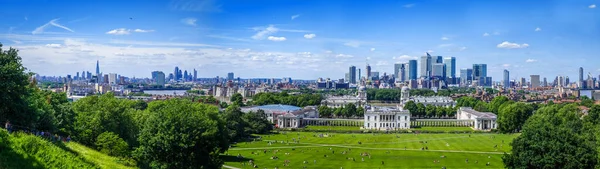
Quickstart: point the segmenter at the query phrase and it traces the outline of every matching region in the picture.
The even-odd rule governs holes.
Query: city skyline
[[[583,67],[584,75],[600,73],[593,60],[600,51],[600,32],[596,31],[600,25],[600,11],[591,5],[595,1],[498,1],[444,2],[440,3],[411,1],[370,3],[366,1],[329,1],[325,2],[303,1],[236,3],[227,0],[183,1],[120,2],[116,7],[113,3],[63,2],[36,2],[35,6],[22,1],[11,1],[1,8],[5,13],[6,22],[1,26],[0,40],[5,46],[19,49],[25,66],[31,71],[44,75],[65,76],[82,70],[94,72],[95,60],[101,61],[102,73],[115,73],[129,77],[149,77],[152,71],[171,72],[175,66],[191,71],[196,68],[199,77],[223,77],[229,72],[233,72],[239,77],[253,78],[266,77],[292,77],[296,79],[343,78],[349,66],[363,68],[369,63],[373,72],[394,74],[394,63],[405,63],[412,59],[418,60],[428,52],[433,56],[456,57],[456,69],[471,68],[473,64],[488,64],[488,75],[498,82],[504,69],[510,70],[513,79],[535,75],[552,79],[557,76],[572,77],[573,81],[579,81],[578,67]],[[91,12],[94,8],[110,8],[111,12]],[[239,10],[248,5],[260,6],[251,10]],[[76,6],[79,10],[66,10]],[[45,13],[55,13],[46,17]]]

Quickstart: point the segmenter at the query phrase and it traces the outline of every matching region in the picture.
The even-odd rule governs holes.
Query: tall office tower
[[[183,76],[183,81],[187,81],[189,78],[187,70],[185,70]]]
[[[115,73],[109,73],[108,78],[109,84],[113,85],[117,84],[117,74]]]
[[[370,80],[371,78],[371,72],[372,74],[371,70],[371,66],[368,64],[367,63],[366,70],[366,74],[367,80]]]
[[[400,72],[400,73],[403,77],[403,79],[401,80],[405,81],[409,81],[410,79],[410,67],[409,69],[410,63],[404,63],[403,66],[403,71]]]
[[[348,82],[349,84],[350,78],[350,73],[345,73],[345,79],[344,77],[345,82]]]
[[[165,85],[165,74],[161,71],[154,71],[153,73],[152,71],[153,79],[156,85],[160,85],[161,86]]]
[[[507,89],[511,87],[510,85],[509,72],[509,71],[505,69],[503,72],[503,86],[506,90]]]
[[[233,81],[234,77],[234,73],[233,72],[229,72],[227,75],[227,80],[229,81]]]
[[[396,79],[400,79],[399,73],[400,71],[400,67],[403,66],[404,63],[398,63],[394,64],[394,76]]]
[[[358,77],[359,79],[357,80],[361,81],[361,77],[362,79],[361,74],[361,70],[359,67],[358,72]]]
[[[530,75],[530,78],[531,84],[530,88],[535,88],[540,87],[540,76],[538,75]]]
[[[579,76],[578,87],[580,88],[584,88],[584,84],[583,73],[583,69],[581,66],[579,69]]]
[[[109,75],[108,74],[104,74],[102,79],[103,83],[108,84],[109,84]]]
[[[408,63],[408,67],[404,69],[407,69],[408,71],[408,78],[406,79],[411,80],[416,80],[417,78],[417,60],[409,60]]]
[[[99,61],[100,60],[97,60],[96,71],[96,76],[99,76],[100,74]]]
[[[435,58],[435,62],[433,63],[443,63],[443,59],[444,60],[442,56],[438,56]]]
[[[569,86],[570,82],[568,75],[567,77],[566,75],[565,80],[564,86]]]
[[[464,69],[460,69],[460,81],[461,79],[460,85],[464,87],[465,86],[469,86],[467,85],[471,84],[473,77],[473,69],[463,68]]]
[[[176,66],[173,73],[174,77],[174,81],[180,80],[179,79],[179,73],[180,71],[178,67]]]
[[[521,78],[520,81],[520,86],[523,87],[523,86],[527,86],[527,83],[525,78]]]
[[[456,58],[454,57],[444,58],[444,64],[446,69],[445,70],[445,77],[451,79],[451,84],[455,84],[456,83],[455,78],[456,80]]]
[[[349,69],[349,83],[354,84],[356,84],[357,80],[356,82],[356,67],[354,66],[350,66]]]
[[[397,71],[396,77],[396,81],[403,82],[407,81],[407,69],[408,63],[402,63],[400,64],[395,64],[399,67],[394,71]]]
[[[426,53],[428,55],[424,56],[421,56],[420,65],[420,75],[421,77],[425,77],[427,78],[431,76],[432,66],[432,58],[430,54]]]
[[[490,82],[486,82],[487,72],[487,64],[473,64],[473,80],[477,80],[478,82],[478,86],[488,86],[492,83]]]
[[[174,80],[174,78],[175,78],[173,73],[169,73],[168,79],[170,80]]]
[[[79,80],[80,79],[79,75],[80,77],[79,72],[76,72],[75,80]]]
[[[557,85],[559,87],[563,87],[564,85],[564,80],[562,76],[558,76]]]
[[[181,80],[183,77],[181,68],[178,72],[178,76],[177,74],[178,78],[178,80]]]
[[[546,77],[545,78],[544,76],[543,81],[542,83],[543,87],[547,87],[548,85]]]
[[[197,79],[197,71],[195,68],[193,71],[193,80],[191,80],[195,82]]]
[[[444,74],[443,74],[445,69],[444,68],[444,64],[442,63],[436,63],[432,64],[432,73],[431,75],[432,77],[443,78]]]

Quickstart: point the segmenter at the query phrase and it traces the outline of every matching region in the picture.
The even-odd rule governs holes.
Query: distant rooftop
[[[301,110],[302,108],[295,106],[290,105],[274,104],[270,104],[272,105],[267,105],[251,107],[251,109],[271,110],[272,111],[292,111]]]

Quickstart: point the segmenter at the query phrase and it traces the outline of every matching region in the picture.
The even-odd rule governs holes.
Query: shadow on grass
[[[254,160],[250,158],[241,157],[243,158],[238,158],[237,156],[229,155],[220,155],[220,159],[221,159],[225,162],[248,162],[250,160]]]
[[[9,148],[3,147],[5,148],[0,148],[0,168],[13,169],[11,168],[20,169],[42,169],[44,168],[40,162],[32,157],[20,154]]]

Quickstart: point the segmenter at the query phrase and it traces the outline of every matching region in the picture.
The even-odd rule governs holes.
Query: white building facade
[[[498,124],[497,123],[497,116],[494,114],[490,112],[480,112],[473,109],[469,107],[460,107],[457,111],[457,120],[471,120],[473,123],[473,129],[476,130],[486,130],[497,129]]]
[[[363,107],[367,104],[367,100],[366,89],[364,86],[359,87],[359,88],[356,96],[330,96],[321,102],[321,105],[324,105],[330,108],[336,108],[343,107],[348,104],[351,103],[357,106]]]
[[[410,129],[410,113],[408,110],[404,110],[399,106],[397,107],[372,107],[365,112],[364,117],[364,124],[363,128],[371,130],[391,130],[406,129]]]

